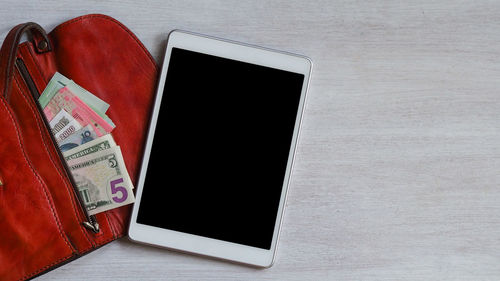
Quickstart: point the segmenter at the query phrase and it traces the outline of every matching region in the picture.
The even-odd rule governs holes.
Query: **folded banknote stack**
[[[50,125],[53,134],[72,174],[85,207],[90,215],[98,213],[134,202],[133,187],[124,162],[120,148],[115,142],[111,134],[115,126],[111,119],[106,115],[109,105],[71,80],[56,72],[39,98],[39,102]]]

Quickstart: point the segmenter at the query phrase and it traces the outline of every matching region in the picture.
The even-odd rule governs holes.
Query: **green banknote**
[[[135,199],[133,193],[133,185],[128,175],[122,155],[119,147],[115,146],[80,157],[68,160],[67,164],[74,178],[85,207],[89,213],[91,215],[128,204],[133,203]]]
[[[77,96],[93,110],[110,124],[115,127],[114,123],[112,121],[105,113],[108,109],[110,105],[105,102],[77,84],[72,80],[57,72],[56,72],[51,79],[42,93],[39,98],[39,103],[43,109],[48,105],[51,99],[55,96],[58,91],[64,87],[66,87],[73,93]]]
[[[111,134],[108,134],[90,141],[69,150],[63,152],[63,156],[64,156],[66,161],[73,159],[79,158],[93,153],[111,148],[117,146]]]

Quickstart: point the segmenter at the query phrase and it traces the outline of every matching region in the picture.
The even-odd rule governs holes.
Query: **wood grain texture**
[[[500,280],[500,274],[500,81],[500,1],[332,1],[147,1],[4,1],[0,13],[0,39],[17,23],[35,21],[50,30],[60,22],[87,13],[103,13],[117,18],[133,31],[159,61],[167,34],[171,29],[179,28],[303,54],[311,57],[315,64],[293,173],[277,259],[273,268],[262,270],[139,245],[122,239],[43,276],[38,280],[380,280]]]

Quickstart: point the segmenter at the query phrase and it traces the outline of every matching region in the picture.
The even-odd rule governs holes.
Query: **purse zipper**
[[[83,212],[87,220],[81,223],[84,227],[96,233],[100,231],[98,222],[95,215],[89,215],[89,214],[83,203],[83,200],[81,195],[77,188],[75,181],[63,156],[62,153],[58,147],[54,136],[51,132],[49,123],[38,101],[40,94],[37,88],[22,59],[17,58],[16,62],[16,66],[19,72],[23,78],[34,99],[37,106],[38,111],[45,126],[49,133],[52,142],[56,147],[56,149],[58,156],[61,160],[62,164],[72,186],[77,198],[80,208]]]

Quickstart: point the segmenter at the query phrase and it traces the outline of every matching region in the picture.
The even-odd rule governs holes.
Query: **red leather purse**
[[[124,159],[133,183],[136,184],[156,85],[157,67],[153,58],[132,32],[116,20],[104,15],[93,14],[76,18],[60,24],[48,34],[36,23],[26,23],[15,26],[6,37],[0,51],[0,265],[0,280],[24,280],[34,277],[75,259],[120,237],[125,234],[131,209],[130,205],[89,216],[81,202],[73,180],[50,131],[37,99],[54,73],[58,71],[111,105],[107,113],[116,125],[112,135],[122,151]],[[28,41],[20,44],[21,36],[28,35]]]

